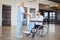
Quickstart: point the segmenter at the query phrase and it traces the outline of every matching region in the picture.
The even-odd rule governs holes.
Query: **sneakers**
[[[22,38],[24,36],[20,35],[22,36],[17,36],[17,38]]]
[[[22,33],[29,34],[31,33],[27,31],[25,31]]]

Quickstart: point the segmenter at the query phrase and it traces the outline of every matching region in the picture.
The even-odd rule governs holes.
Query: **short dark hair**
[[[36,11],[39,12],[41,11]]]
[[[36,11],[39,12],[41,14],[43,13],[40,11]]]

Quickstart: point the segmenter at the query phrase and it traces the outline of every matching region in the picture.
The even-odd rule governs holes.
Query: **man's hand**
[[[29,13],[25,13],[25,15],[30,16],[28,17],[32,18],[30,14]]]
[[[30,14],[28,13],[27,15],[31,18],[32,18]]]

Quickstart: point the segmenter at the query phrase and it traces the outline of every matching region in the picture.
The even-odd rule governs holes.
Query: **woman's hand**
[[[25,13],[25,15],[29,16],[29,18],[32,18],[30,14],[29,13]]]
[[[32,18],[30,14],[28,13],[27,15],[31,18]]]

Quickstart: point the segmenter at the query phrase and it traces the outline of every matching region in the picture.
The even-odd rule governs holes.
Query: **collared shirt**
[[[37,22],[34,24],[39,25],[43,25],[43,16],[41,14],[40,16],[36,16],[35,20],[40,21],[42,22]]]
[[[34,17],[36,18],[32,18],[29,20],[40,21],[42,22],[33,22],[37,25],[43,25],[43,19],[44,19],[42,15],[38,16]]]

